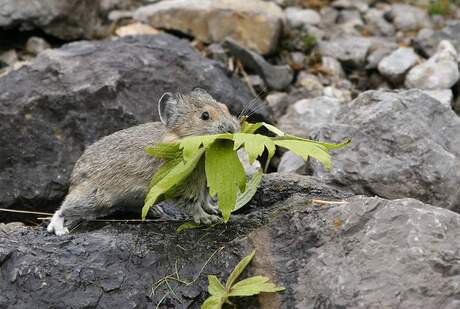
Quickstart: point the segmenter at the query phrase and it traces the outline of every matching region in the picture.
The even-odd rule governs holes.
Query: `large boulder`
[[[156,104],[161,95],[167,91],[189,91],[195,87],[207,89],[217,99],[228,104],[232,112],[237,114],[252,100],[252,96],[242,83],[216,62],[204,58],[191,48],[187,41],[168,35],[156,35],[125,38],[109,42],[79,42],[66,45],[59,49],[45,51],[31,64],[0,78],[0,152],[0,207],[16,207],[51,209],[62,199],[66,191],[72,166],[87,146],[103,136],[124,128],[153,120],[158,120]],[[260,119],[269,115],[262,105],[255,108]]]
[[[448,107],[419,90],[408,90],[400,92],[382,91],[369,91],[362,94],[350,104],[344,107],[330,123],[322,128],[314,135],[317,139],[329,141],[341,141],[348,138],[352,138],[352,145],[338,151],[333,157],[333,168],[330,173],[326,172],[319,166],[315,164],[315,174],[325,180],[348,188],[356,193],[374,195],[392,199],[406,197],[412,197],[434,205],[460,212],[460,193],[457,188],[460,183],[460,118]]]
[[[276,4],[259,0],[171,0],[160,2],[139,8],[134,15],[136,19],[150,23],[153,27],[174,30],[191,35],[204,42],[221,42],[227,37],[232,38],[245,46],[263,54],[271,53],[276,49],[278,40],[281,34],[284,17],[284,13]]]
[[[244,213],[234,217],[229,224],[205,229],[177,233],[175,229],[179,222],[164,222],[135,225],[119,223],[92,223],[71,234],[62,237],[46,234],[43,227],[18,227],[4,228],[0,235],[0,290],[0,308],[50,307],[55,308],[148,308],[161,304],[166,308],[198,308],[207,296],[207,275],[213,274],[225,280],[238,261],[252,250],[256,249],[256,256],[241,278],[251,275],[265,275],[287,290],[278,294],[266,294],[251,298],[233,299],[241,308],[348,308],[357,307],[370,308],[419,307],[436,308],[442,305],[448,308],[458,307],[459,284],[460,216],[448,210],[431,206],[412,199],[390,201],[379,198],[353,197],[341,203],[335,201],[343,198],[345,194],[322,184],[316,178],[285,175],[267,175],[256,198]],[[294,195],[293,186],[304,193]]]
[[[2,0],[0,4],[0,29],[18,28],[21,30],[32,30],[38,28],[49,34],[62,39],[69,40],[78,39],[84,37],[91,37],[98,24],[99,1],[93,0],[68,0],[64,1],[58,0]]]

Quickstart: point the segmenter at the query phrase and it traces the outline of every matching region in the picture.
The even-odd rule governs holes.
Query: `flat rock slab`
[[[204,58],[191,48],[188,42],[169,35],[162,35],[129,37],[109,42],[79,42],[66,45],[59,49],[43,51],[31,64],[0,78],[0,159],[0,207],[28,207],[36,209],[52,209],[63,197],[67,189],[69,176],[74,163],[86,147],[102,137],[124,128],[158,119],[157,101],[165,91],[179,91],[186,92],[196,87],[204,88],[218,100],[227,104],[232,112],[238,114],[253,98],[242,82],[235,78],[224,68],[216,62]],[[256,119],[268,118],[267,108],[258,105]]]
[[[172,0],[163,1],[140,8],[135,12],[134,17],[138,20],[147,22],[154,27],[179,31],[183,33],[191,35],[204,42],[221,42],[226,38],[233,38],[245,46],[263,54],[268,54],[274,52],[281,34],[284,17],[283,11],[274,3],[257,0]]]
[[[42,227],[23,227],[7,234],[0,231],[0,308],[46,307],[61,308],[152,308],[162,300],[162,308],[198,308],[207,295],[207,274],[214,274],[225,280],[231,270],[243,256],[256,248],[256,257],[241,278],[251,275],[267,275],[286,289],[283,293],[236,300],[240,308],[278,308],[361,307],[365,308],[422,307],[436,308],[442,306],[454,308],[460,305],[458,298],[460,273],[460,215],[410,199],[388,201],[380,198],[354,197],[346,199],[346,203],[327,205],[310,199],[335,200],[343,198],[345,194],[323,185],[314,178],[278,174],[267,177],[254,203],[228,224],[200,230],[190,230],[180,233],[175,233],[176,222],[168,222],[137,225],[105,223],[102,227],[91,224],[70,235],[58,237],[47,234]],[[166,283],[156,283],[167,275],[176,276],[176,270],[181,280],[192,282],[188,286],[169,279],[170,290]],[[285,190],[294,184],[304,191],[300,194]]]
[[[351,138],[353,144],[336,152],[333,157],[333,167],[331,172],[325,172],[319,165],[314,164],[315,174],[327,182],[342,186],[358,194],[376,195],[390,199],[408,197],[412,197],[434,205],[460,212],[460,195],[458,190],[460,182],[460,118],[448,107],[419,90],[408,90],[399,92],[387,91],[369,91],[362,94],[347,106],[342,107],[333,121],[316,132],[315,139],[336,142]]]

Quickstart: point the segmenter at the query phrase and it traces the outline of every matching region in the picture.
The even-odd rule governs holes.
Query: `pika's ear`
[[[172,114],[176,107],[177,102],[172,93],[168,92],[165,92],[160,98],[158,102],[158,111],[159,117],[162,123],[166,125],[167,125]]]

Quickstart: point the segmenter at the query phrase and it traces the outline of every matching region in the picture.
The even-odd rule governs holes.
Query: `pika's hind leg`
[[[97,189],[81,188],[77,187],[69,192],[60,208],[54,214],[47,228],[47,231],[59,235],[67,234],[71,228],[80,222],[91,220],[103,215],[104,211],[111,208],[106,206],[107,202],[102,198],[101,194],[97,192]]]

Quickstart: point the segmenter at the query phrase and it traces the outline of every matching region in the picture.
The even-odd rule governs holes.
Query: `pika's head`
[[[238,132],[240,128],[239,122],[235,117],[231,115],[226,105],[218,102],[208,93],[204,89],[197,88],[185,95],[168,93],[163,94],[158,103],[158,110],[161,122],[167,127],[168,131],[166,139],[171,141],[180,138],[188,136]]]

